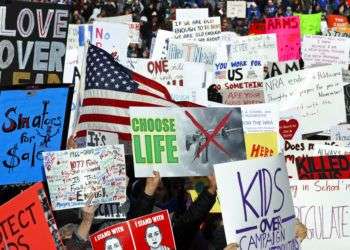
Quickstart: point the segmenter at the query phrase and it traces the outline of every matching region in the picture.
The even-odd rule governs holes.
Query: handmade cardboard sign
[[[329,141],[286,141],[285,150],[285,158],[287,167],[290,177],[290,183],[296,215],[300,220],[308,229],[308,235],[302,244],[304,249],[315,248],[324,250],[331,249],[335,249],[346,250],[346,246],[350,244],[350,239],[348,235],[350,228],[346,223],[350,218],[350,199],[347,198],[350,184],[349,180],[298,180],[298,177],[295,165],[295,158],[302,157],[314,156],[314,149],[319,145],[329,144],[330,145],[339,145],[339,142]]]
[[[88,130],[87,133],[86,140],[86,144],[84,144],[88,147],[93,147],[111,145],[116,145],[119,143],[118,134],[104,131],[94,131]]]
[[[96,147],[43,153],[45,170],[49,188],[52,205],[54,210],[59,210],[80,207],[84,207],[91,194],[95,196],[91,203],[96,204],[116,202],[125,202],[126,198],[126,172],[124,150],[123,145],[108,146]]]
[[[221,27],[220,17],[209,17],[211,18],[199,19],[190,19],[178,21],[179,20],[173,21],[173,27],[174,39],[186,41],[192,41],[207,42],[220,41]]]
[[[296,60],[300,59],[300,47],[301,45],[300,41],[301,37],[300,26],[300,18],[297,16],[293,16],[289,17],[265,18],[266,29],[266,33],[275,33],[277,37],[278,57],[280,62],[281,61]]]
[[[266,26],[264,18],[263,21],[257,21],[255,20],[250,23],[248,33],[250,34],[248,35],[253,35],[266,34]]]
[[[321,36],[304,36],[302,44],[302,56],[306,67],[311,67],[320,65],[335,64],[342,66],[345,69],[347,69],[349,64],[350,38],[343,37]]]
[[[320,33],[321,31],[321,17],[322,13],[309,14],[305,14],[293,13],[294,16],[299,16],[300,18],[300,23],[301,33],[303,36],[308,35],[316,35]]]
[[[192,19],[204,19],[209,17],[208,10],[208,8],[187,8],[183,9],[179,8],[176,8],[176,20],[178,21]]]
[[[238,60],[227,62],[218,62],[214,64],[214,71],[215,77],[214,82],[218,91],[223,97],[223,104],[237,105],[261,103],[265,102],[264,101],[264,96],[262,83],[263,79],[263,62],[258,59],[253,60]]]
[[[339,15],[327,15],[327,23],[329,28],[333,28],[347,26],[349,23],[347,17]]]
[[[334,126],[330,128],[330,132],[331,140],[340,141],[344,141],[344,143],[346,146],[350,146],[350,125],[348,124],[342,124],[344,125],[340,125]]]
[[[170,38],[172,38],[174,33],[173,32],[159,29],[157,32],[157,35],[155,40],[154,45],[150,58],[153,60],[160,60],[167,59],[168,50]]]
[[[64,247],[60,239],[60,237],[50,206],[49,201],[45,193],[44,188],[42,183],[37,183],[35,184],[18,195],[5,204],[0,207],[0,219],[1,223],[0,236],[0,249],[42,249],[43,247],[48,250],[63,250]],[[40,232],[40,236],[38,236],[38,232]]]
[[[101,219],[105,220],[106,219],[110,220],[115,219],[126,219],[128,211],[130,207],[130,204],[127,202],[123,203],[108,203],[99,205],[95,213],[95,219]]]
[[[266,79],[280,75],[289,73],[294,71],[298,71],[303,69],[303,65],[302,65],[300,60],[291,60],[293,61],[277,62],[267,62],[267,66],[265,68],[265,79]]]
[[[2,3],[0,6],[0,21],[1,25],[0,34],[0,86],[20,84],[57,84],[62,83],[65,57],[66,51],[66,43],[68,28],[69,9],[67,5],[45,4],[12,1],[7,4]]]
[[[217,180],[218,190],[227,244],[234,243],[238,243],[241,250],[256,249],[299,249],[299,244],[295,237],[294,224],[295,226],[295,217],[291,192],[283,156],[277,156],[268,158],[245,161],[232,162],[214,165],[215,175]]]
[[[133,145],[134,168],[136,177],[144,177],[152,175],[153,170],[159,171],[161,176],[206,176],[211,173],[213,164],[220,163],[230,160],[240,160],[246,158],[241,110],[240,108],[130,108],[132,141]]]
[[[162,211],[150,214],[108,227],[89,236],[94,250],[121,249],[134,249],[138,250],[155,249],[175,250],[176,248],[169,215],[168,210]]]
[[[293,72],[279,76],[270,78],[264,81],[264,87],[265,101],[274,103],[281,104],[280,108],[282,111],[295,107],[300,115],[299,126],[303,134],[326,130],[331,126],[345,121],[346,119],[342,73],[341,68],[335,65],[326,66],[302,70]],[[337,108],[337,112],[333,111]]]
[[[234,17],[241,18],[246,18],[246,10],[247,6],[246,1],[227,1],[227,17],[232,18],[236,18]]]
[[[55,87],[27,90],[25,88],[19,89],[4,89],[0,90],[0,100],[2,113],[0,117],[0,137],[2,142],[0,145],[0,185],[9,184],[22,184],[44,180],[44,173],[42,159],[42,152],[52,150],[58,150],[63,148],[65,144],[67,136],[68,117],[70,110],[72,94],[72,89],[67,86]]]

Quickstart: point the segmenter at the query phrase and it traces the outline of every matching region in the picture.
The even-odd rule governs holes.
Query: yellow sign
[[[247,159],[252,159],[257,158],[274,156],[278,154],[278,137],[276,132],[264,132],[262,133],[246,133],[245,136],[246,155]]]
[[[214,205],[210,211],[210,213],[221,213],[220,203],[219,200],[218,195],[216,198],[216,201]],[[195,201],[198,197],[199,194],[198,194],[196,190],[188,190],[188,192],[191,196],[192,201]]]

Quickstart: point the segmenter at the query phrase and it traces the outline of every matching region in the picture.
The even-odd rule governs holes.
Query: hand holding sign
[[[153,171],[153,173],[154,177],[148,177],[146,181],[145,191],[144,191],[147,195],[152,196],[153,196],[157,188],[158,187],[161,180],[161,178],[159,172],[155,171]]]

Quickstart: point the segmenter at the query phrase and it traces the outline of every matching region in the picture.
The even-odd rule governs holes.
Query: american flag
[[[80,107],[78,124],[76,130],[77,137],[82,137],[86,135],[86,130],[92,130],[113,132],[117,132],[121,140],[130,140],[130,126],[129,107],[135,106],[138,107],[163,107],[186,106],[200,106],[193,103],[185,102],[177,102],[173,101],[166,87],[156,82],[130,70],[115,61],[109,53],[93,45],[89,45],[87,53],[86,62],[85,88],[84,90],[82,106]]]

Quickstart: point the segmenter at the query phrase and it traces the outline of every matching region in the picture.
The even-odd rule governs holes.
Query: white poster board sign
[[[246,10],[247,6],[246,5],[246,1],[227,1],[227,17],[232,18],[236,18],[234,17],[241,18],[246,18]]]
[[[169,44],[170,39],[173,37],[173,32],[159,29],[157,32],[157,35],[154,44],[152,52],[150,56],[150,59],[155,60],[162,60],[167,59],[168,50]]]
[[[95,194],[91,204],[98,204],[116,202],[126,202],[126,171],[124,151],[123,145],[108,146],[49,152],[43,153],[45,171],[47,179],[53,210],[60,210],[80,207],[84,207],[90,195]]]
[[[193,9],[187,8],[183,9],[179,8],[176,8],[176,20],[178,21],[192,19],[204,19],[209,17],[208,12],[208,8],[191,8]]]
[[[281,110],[287,110],[296,107],[298,112],[301,116],[299,122],[299,127],[303,134],[321,131],[328,129],[332,126],[346,121],[346,116],[344,94],[341,68],[335,65],[325,66],[297,71],[267,79],[263,83],[265,88],[264,93],[266,102],[272,102],[280,104]]]
[[[111,17],[98,17],[97,16],[96,21],[108,22],[113,23],[121,22],[124,23],[128,23],[133,21],[132,14],[128,14],[128,15],[115,16]]]
[[[293,202],[283,156],[276,156],[276,157],[256,159],[255,160],[232,162],[214,165],[215,174],[216,178],[227,244],[234,243],[238,243],[242,250],[250,250],[255,249],[259,250],[282,249],[299,249],[299,242],[295,238],[295,216],[293,206]],[[270,239],[272,240],[257,240],[260,239]]]
[[[302,57],[304,61],[306,67],[310,67],[322,65],[333,64],[331,65],[337,64],[347,70],[349,64],[350,42],[350,38],[342,37],[326,36],[310,35],[303,37],[302,46]]]
[[[86,143],[84,144],[88,147],[94,147],[110,145],[115,145],[119,144],[118,134],[104,131],[97,131],[87,130]]]

